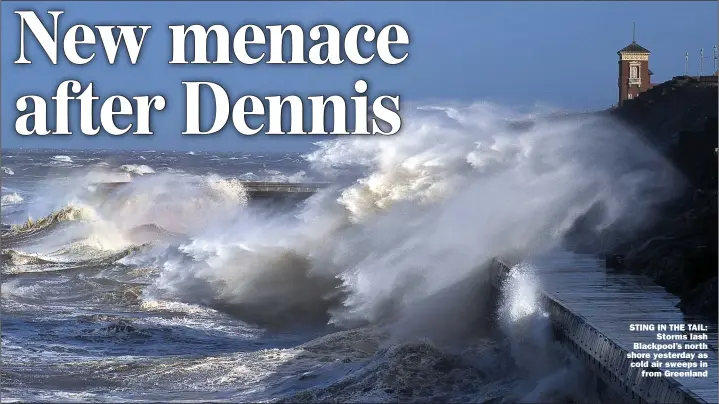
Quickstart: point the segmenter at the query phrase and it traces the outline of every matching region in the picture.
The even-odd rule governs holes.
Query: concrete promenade
[[[704,319],[687,317],[675,306],[680,300],[642,276],[607,271],[595,257],[561,252],[527,262],[532,267],[540,282],[541,296],[546,311],[550,314],[556,335],[564,345],[588,366],[620,400],[630,403],[718,403],[717,365],[717,332],[713,326],[706,332],[684,332],[660,331],[668,334],[707,334],[707,341],[671,341],[657,340],[657,324],[697,324],[708,325]],[[658,353],[665,351],[635,349],[634,343],[666,343],[679,342],[683,344],[705,343],[708,349],[694,349],[676,350],[671,352],[707,353],[708,359],[694,359],[688,362],[706,361],[707,368],[695,368],[690,370],[708,372],[708,377],[643,377],[640,368],[630,367],[630,363],[640,360],[626,358],[629,352]],[[496,259],[490,269],[490,276],[494,287],[501,290],[504,279],[512,274],[510,266]],[[654,331],[630,331],[630,324],[654,324]],[[670,369],[663,365],[659,368],[644,368],[645,371],[663,372]],[[672,368],[672,372],[689,370]]]

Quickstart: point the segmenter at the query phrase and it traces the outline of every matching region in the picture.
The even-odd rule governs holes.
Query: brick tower
[[[641,93],[651,88],[651,75],[653,74],[649,69],[649,61],[650,51],[636,43],[635,38],[633,33],[633,39],[631,44],[618,51],[619,59],[619,77],[618,81],[619,93],[619,101],[618,105],[622,105],[625,100],[636,98]]]

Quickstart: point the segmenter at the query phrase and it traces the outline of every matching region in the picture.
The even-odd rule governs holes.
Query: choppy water
[[[2,217],[2,401],[295,401],[591,402],[591,379],[550,339],[546,320],[534,299],[531,275],[524,286],[491,303],[483,266],[492,256],[540,251],[556,246],[577,218],[599,203],[606,215],[596,225],[605,227],[628,215],[636,220],[651,201],[636,198],[650,189],[656,200],[669,195],[672,173],[662,160],[615,123],[587,117],[558,121],[521,116],[486,105],[420,110],[406,118],[406,132],[393,138],[323,141],[310,155],[282,154],[3,150]],[[329,187],[305,201],[291,205],[249,200],[242,180],[331,183]],[[508,119],[535,119],[533,125],[512,125]],[[127,182],[111,189],[97,185],[110,182]],[[618,156],[612,139],[623,145]]]

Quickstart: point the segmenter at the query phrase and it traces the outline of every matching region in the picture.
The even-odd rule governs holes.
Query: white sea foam
[[[58,210],[58,201],[68,201],[69,206],[83,213],[84,226],[63,230],[63,238],[80,238],[86,246],[103,250],[123,250],[139,239],[165,238],[201,229],[214,223],[222,223],[232,216],[234,211],[243,209],[247,202],[247,193],[240,180],[213,175],[199,176],[180,174],[159,174],[152,176],[141,176],[130,181],[129,174],[97,170],[73,176],[62,183],[49,181],[43,185],[43,197],[33,204],[29,213],[35,217],[45,217],[50,223]],[[143,227],[145,233],[137,235],[137,227]],[[103,188],[103,183],[111,183],[111,188]],[[54,248],[57,239],[52,239]],[[146,226],[154,226],[154,231]]]
[[[120,167],[121,170],[133,174],[140,175],[151,174],[156,173],[154,169],[146,165],[125,164]]]
[[[97,169],[87,172],[82,178],[77,180],[90,184],[124,182],[128,182],[132,180],[132,176],[127,172],[117,172],[106,170],[107,164],[102,164],[98,163]]]
[[[56,162],[72,163],[73,161],[71,157],[70,156],[62,155],[57,155],[52,157],[52,160]]]
[[[12,193],[4,195],[2,195],[1,200],[1,205],[3,206],[16,205],[21,203],[24,199],[18,193],[14,192],[12,192]]]
[[[669,196],[675,189],[675,173],[661,157],[638,140],[629,130],[603,116],[587,116],[528,120],[526,116],[484,103],[467,106],[436,106],[406,112],[404,132],[392,137],[354,137],[318,143],[319,149],[306,157],[314,168],[330,176],[355,172],[355,182],[317,194],[298,212],[265,216],[253,211],[238,211],[233,219],[195,235],[194,240],[179,249],[189,259],[181,262],[169,262],[154,287],[180,300],[217,303],[241,312],[287,315],[294,308],[314,315],[324,305],[335,324],[396,321],[413,327],[416,335],[439,329],[451,330],[469,316],[483,315],[471,310],[456,311],[465,304],[472,291],[462,285],[472,285],[481,277],[482,263],[504,254],[541,252],[559,244],[578,219],[599,205],[603,214],[592,223],[592,229],[601,229],[621,220],[628,223],[640,220],[652,203]]]
[[[14,175],[14,173],[12,169],[8,167],[3,166],[2,169],[4,173],[4,174],[9,175]]]

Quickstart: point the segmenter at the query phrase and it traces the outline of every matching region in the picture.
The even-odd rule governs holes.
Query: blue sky
[[[439,99],[469,101],[486,100],[512,106],[550,105],[572,110],[593,110],[606,108],[617,101],[617,51],[632,41],[632,22],[637,23],[637,42],[652,51],[650,65],[656,83],[684,73],[684,52],[690,52],[690,73],[696,74],[700,47],[709,58],[718,37],[716,2],[362,2],[195,2],[2,2],[2,148],[26,147],[251,151],[304,151],[322,137],[278,136],[241,136],[229,123],[222,133],[204,137],[181,136],[184,126],[185,98],[183,80],[208,80],[222,84],[234,100],[243,95],[318,95],[347,94],[357,78],[367,79],[371,92],[401,96],[402,103]],[[232,32],[243,23],[262,25],[295,23],[305,27],[328,22],[341,28],[366,22],[378,28],[390,23],[401,23],[410,33],[409,59],[396,67],[373,63],[364,67],[345,64],[339,66],[195,65],[170,66],[170,34],[168,24],[225,24]],[[154,136],[113,136],[102,134],[92,137],[79,133],[79,125],[72,124],[73,136],[19,136],[14,130],[17,97],[28,94],[53,95],[58,84],[69,77],[93,84],[99,97],[121,94],[126,96],[163,94],[169,102],[165,110],[153,116]],[[19,53],[19,19],[14,10],[36,10],[50,27],[49,9],[66,11],[60,18],[60,32],[77,23],[92,25],[117,24],[148,24],[154,26],[146,37],[138,65],[130,65],[124,47],[119,50],[118,62],[110,67],[101,52],[89,65],[73,66],[64,60],[53,67],[31,37],[29,47],[33,65],[14,65]],[[704,64],[707,74],[714,64],[708,58]],[[71,110],[70,122],[77,122],[77,111]]]

